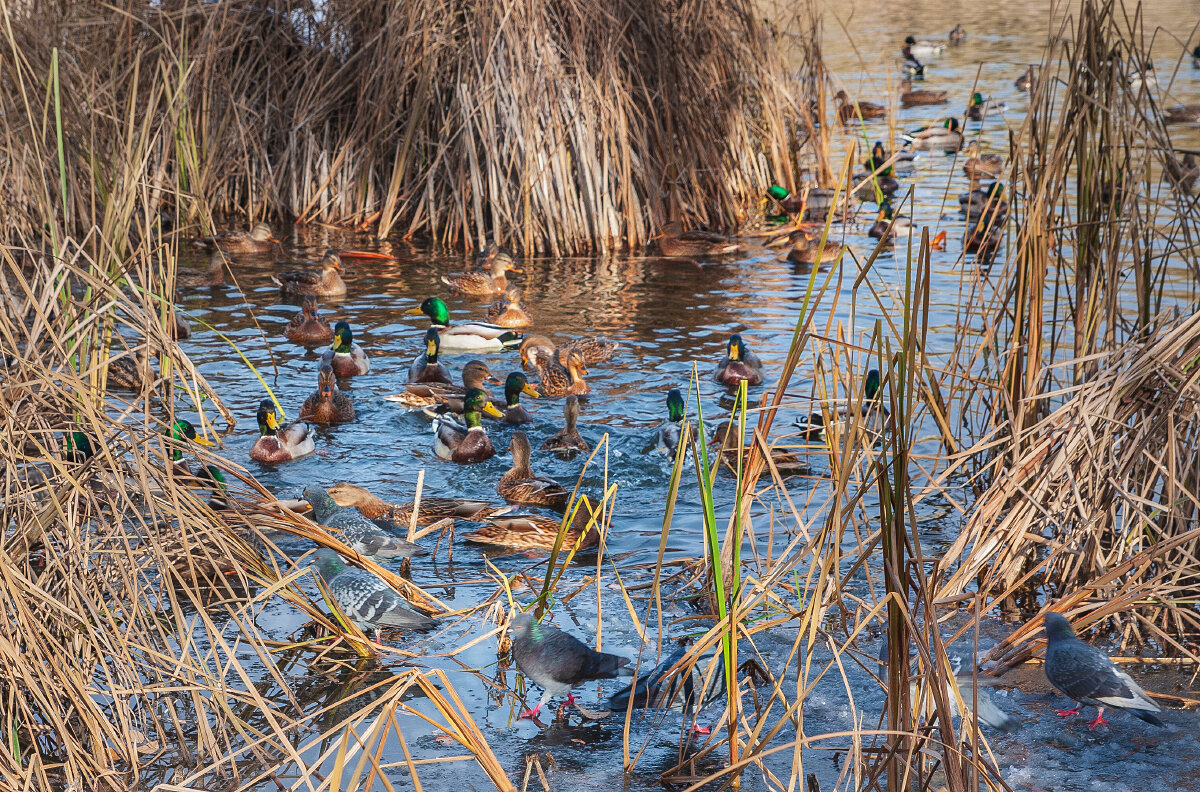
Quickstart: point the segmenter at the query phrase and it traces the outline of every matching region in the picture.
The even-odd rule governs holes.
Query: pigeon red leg
[[[538,705],[530,709],[520,712],[518,717],[523,718],[536,719],[540,712],[541,704]]]
[[[1067,717],[1078,714],[1083,706],[1078,704],[1075,708],[1071,709],[1056,709],[1056,713],[1061,717]]]
[[[575,706],[578,700],[573,694],[569,692],[567,697],[564,701],[563,706],[567,707]]]
[[[1097,716],[1089,725],[1089,731],[1093,730],[1100,725],[1111,725],[1103,716],[1103,708],[1099,708]]]

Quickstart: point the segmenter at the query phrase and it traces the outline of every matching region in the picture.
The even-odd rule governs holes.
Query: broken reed
[[[747,0],[598,4],[576,0],[523,0],[508,4],[429,0],[390,6],[362,0],[319,4],[282,0],[245,4],[178,0],[164,4],[31,1],[4,6],[11,42],[0,54],[0,69],[9,76],[0,89],[0,182],[6,186],[0,225],[27,236],[40,231],[47,212],[78,237],[97,226],[120,256],[128,232],[106,196],[124,184],[139,184],[149,213],[136,224],[154,225],[160,210],[193,230],[209,229],[213,215],[286,218],[361,226],[460,248],[475,248],[494,238],[522,252],[567,253],[641,247],[669,220],[733,230],[773,182],[792,184],[803,93],[785,66],[780,49],[793,41],[775,36]],[[42,169],[57,163],[52,189],[43,189]],[[49,77],[55,114],[41,113]]]

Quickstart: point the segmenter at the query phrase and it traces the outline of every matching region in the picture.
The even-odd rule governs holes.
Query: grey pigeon
[[[429,552],[416,544],[392,536],[380,529],[378,525],[364,517],[357,509],[339,507],[325,488],[317,485],[309,485],[304,492],[304,498],[313,508],[312,519],[322,525],[340,530],[344,542],[358,553],[386,560],[394,558],[424,555]]]
[[[974,701],[979,723],[1003,731],[1011,731],[1018,725],[1017,719],[999,707],[988,688],[976,685],[976,677],[970,670],[964,671],[964,665],[973,665],[973,660],[970,656],[947,649],[947,656],[954,675],[953,679],[957,690],[957,698],[947,679],[946,691],[952,717],[962,717],[957,700],[959,697],[969,709]],[[888,638],[886,632],[879,653],[879,659],[883,667],[885,679],[887,670]],[[917,684],[914,680],[910,685],[910,696],[915,699],[917,694]],[[968,708],[968,718],[972,714]]]
[[[374,574],[357,568],[348,567],[335,552],[327,548],[319,548],[315,556],[316,566],[339,610],[357,626],[364,631],[374,629],[376,642],[380,641],[380,630],[385,627],[392,628],[424,629],[435,625],[434,620],[411,610],[407,601]]]
[[[520,670],[545,691],[537,706],[520,713],[520,717],[536,718],[542,707],[552,697],[568,694],[565,704],[569,706],[576,702],[571,689],[590,680],[616,678],[629,661],[624,657],[595,651],[571,635],[550,624],[539,624],[530,613],[523,613],[516,616],[509,628],[512,644],[512,654]]]
[[[703,687],[713,655],[702,657],[689,669],[671,670],[686,657],[688,647],[681,646],[663,660],[647,675],[617,691],[608,699],[607,708],[613,712],[625,713],[632,698],[634,711],[648,708],[659,709],[674,709],[682,711],[685,716],[692,716],[708,705],[716,702],[727,694],[723,656],[716,655],[717,667],[713,670],[708,687]],[[707,733],[710,729],[693,725],[694,730],[699,733]]]
[[[1143,721],[1161,728],[1164,724],[1152,713],[1163,711],[1129,675],[1117,667],[1104,652],[1078,639],[1066,617],[1056,612],[1045,613],[1045,628],[1047,639],[1044,670],[1048,679],[1054,687],[1077,703],[1074,709],[1057,709],[1058,716],[1065,717],[1076,714],[1086,705],[1098,707],[1098,714],[1090,724],[1089,730],[1109,722],[1102,717],[1105,708],[1126,710]]]

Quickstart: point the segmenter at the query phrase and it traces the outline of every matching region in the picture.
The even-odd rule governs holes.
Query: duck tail
[[[518,346],[522,340],[522,335],[519,333],[508,331],[497,337],[497,339],[503,348],[510,348]]]

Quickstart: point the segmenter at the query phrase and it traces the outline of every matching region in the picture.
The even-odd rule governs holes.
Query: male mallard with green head
[[[495,450],[481,423],[481,415],[486,414],[499,419],[503,416],[491,403],[481,389],[474,388],[466,393],[464,401],[464,425],[460,425],[447,415],[438,416],[434,421],[435,453],[442,459],[462,464],[484,461],[494,456]]]
[[[940,150],[949,152],[956,151],[961,145],[963,137],[958,120],[954,118],[949,118],[937,124],[910,131],[904,134],[903,138],[912,150]]]
[[[288,461],[309,455],[315,451],[315,445],[309,433],[309,427],[305,423],[298,421],[285,426],[280,425],[279,416],[271,399],[263,399],[260,403],[256,416],[260,434],[250,452],[250,458],[257,461],[269,463],[276,463]]]
[[[425,340],[425,349],[410,365],[408,376],[409,383],[440,383],[448,385],[452,383],[447,367],[439,361],[440,337],[438,331],[432,327],[426,331]]]
[[[526,505],[542,506],[561,510],[567,505],[570,493],[563,487],[553,480],[535,475],[530,467],[531,448],[528,438],[523,431],[515,431],[510,441],[510,451],[512,458],[512,466],[499,481],[496,491],[509,502]]]
[[[504,411],[504,422],[513,425],[520,425],[531,423],[533,419],[527,410],[520,402],[520,397],[522,393],[530,396],[535,399],[540,397],[539,393],[528,381],[525,375],[520,372],[511,372],[505,380],[505,389],[506,407]]]
[[[716,382],[728,386],[735,387],[742,381],[746,381],[749,386],[760,385],[763,381],[763,365],[757,356],[749,350],[741,335],[734,334],[728,341],[727,354],[720,362],[714,374]]]
[[[478,271],[454,274],[440,278],[448,287],[452,294],[463,294],[489,296],[505,292],[508,286],[507,277],[508,272],[521,273],[521,270],[516,268],[511,254],[502,248],[497,248],[494,254],[489,253],[490,259],[487,263],[487,271],[483,272]]]
[[[498,325],[480,322],[467,322],[450,326],[448,310],[443,300],[436,297],[431,297],[424,300],[419,307],[408,310],[407,314],[423,314],[430,319],[431,327],[439,332],[442,351],[494,351],[519,345],[521,339],[521,335]]]
[[[661,452],[673,456],[676,452],[682,437],[683,429],[685,425],[685,403],[681,392],[677,387],[669,390],[666,401],[668,409],[668,420],[660,426],[657,438],[657,449]],[[695,427],[689,420],[686,424],[689,428],[689,443],[694,443],[696,434]]]
[[[318,389],[305,400],[301,407],[299,416],[301,420],[328,425],[352,422],[355,417],[355,411],[350,397],[338,389],[334,371],[331,366],[322,364],[318,373]]]
[[[359,345],[355,343],[352,331],[348,323],[340,320],[334,327],[334,336],[330,349],[324,352],[321,358],[321,365],[329,365],[337,376],[344,378],[368,374],[370,368],[369,361],[365,353]]]

